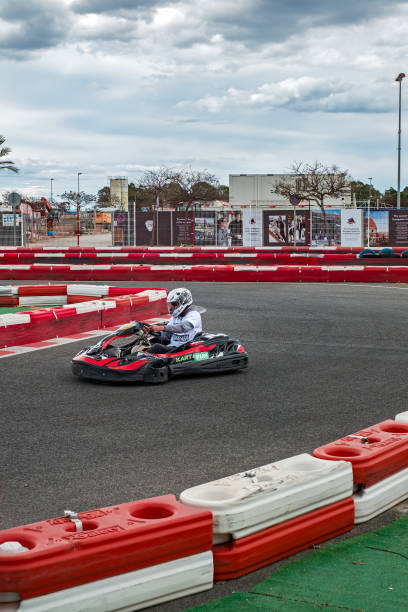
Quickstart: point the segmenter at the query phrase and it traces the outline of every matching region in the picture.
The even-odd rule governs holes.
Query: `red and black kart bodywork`
[[[109,382],[133,382],[162,383],[175,376],[193,374],[207,374],[238,370],[248,367],[248,355],[240,343],[224,334],[216,334],[202,333],[190,343],[180,346],[173,352],[162,354],[154,354],[139,350],[134,350],[135,344],[134,340],[120,347],[114,346],[116,339],[129,338],[135,329],[129,326],[129,333],[124,333],[126,326],[107,336],[95,345],[82,350],[72,359],[72,370],[75,375],[85,378]]]

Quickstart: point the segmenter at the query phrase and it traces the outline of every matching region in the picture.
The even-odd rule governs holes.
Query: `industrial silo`
[[[128,177],[109,177],[110,181],[110,193],[111,205],[124,210],[128,210]]]

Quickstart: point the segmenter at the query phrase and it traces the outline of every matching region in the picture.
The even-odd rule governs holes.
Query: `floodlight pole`
[[[401,84],[403,79],[406,75],[404,73],[400,73],[395,80],[399,83],[399,108],[398,139],[398,173],[397,196],[397,209],[400,209],[400,176],[401,154]]]

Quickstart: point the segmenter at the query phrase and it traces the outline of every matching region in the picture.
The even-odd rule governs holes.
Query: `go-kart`
[[[240,370],[248,366],[248,355],[239,342],[222,333],[217,334],[205,333],[198,334],[192,341],[176,348],[169,347],[169,352],[164,354],[153,354],[147,351],[158,338],[151,334],[146,323],[134,321],[121,327],[113,333],[103,338],[93,346],[82,349],[72,360],[72,372],[79,377],[101,381],[118,382],[127,381],[153,383],[163,383],[175,376],[187,374],[206,374]]]

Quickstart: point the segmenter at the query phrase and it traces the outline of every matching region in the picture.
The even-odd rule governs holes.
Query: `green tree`
[[[5,159],[1,159],[7,156],[11,151],[12,150],[8,147],[3,147],[3,143],[4,144],[6,140],[4,136],[0,135],[0,169],[5,169],[10,170],[16,173],[20,171],[19,170],[15,165],[13,161]]]
[[[98,206],[103,207],[111,206],[110,205],[111,201],[110,200],[110,186],[106,186],[98,190],[97,197],[97,202]]]
[[[375,202],[382,197],[381,192],[376,189],[371,185],[360,181],[350,181],[351,194],[352,198],[356,200],[356,202],[366,202],[368,201]]]
[[[218,190],[217,199],[228,202],[229,200],[229,186],[223,185],[219,185]]]
[[[96,200],[96,196],[91,194],[87,194],[83,191],[79,193],[72,191],[68,191],[61,194],[60,197],[66,202],[74,209],[79,201],[80,206],[88,206]]]
[[[299,201],[306,201],[310,200],[316,202],[322,212],[324,226],[326,235],[330,244],[330,237],[325,207],[325,197],[331,197],[335,198],[350,193],[350,182],[351,178],[347,170],[343,170],[335,165],[328,166],[320,162],[316,161],[312,164],[301,162],[294,162],[291,167],[291,173],[284,179],[278,182],[275,187],[274,192],[289,199],[295,198]]]

